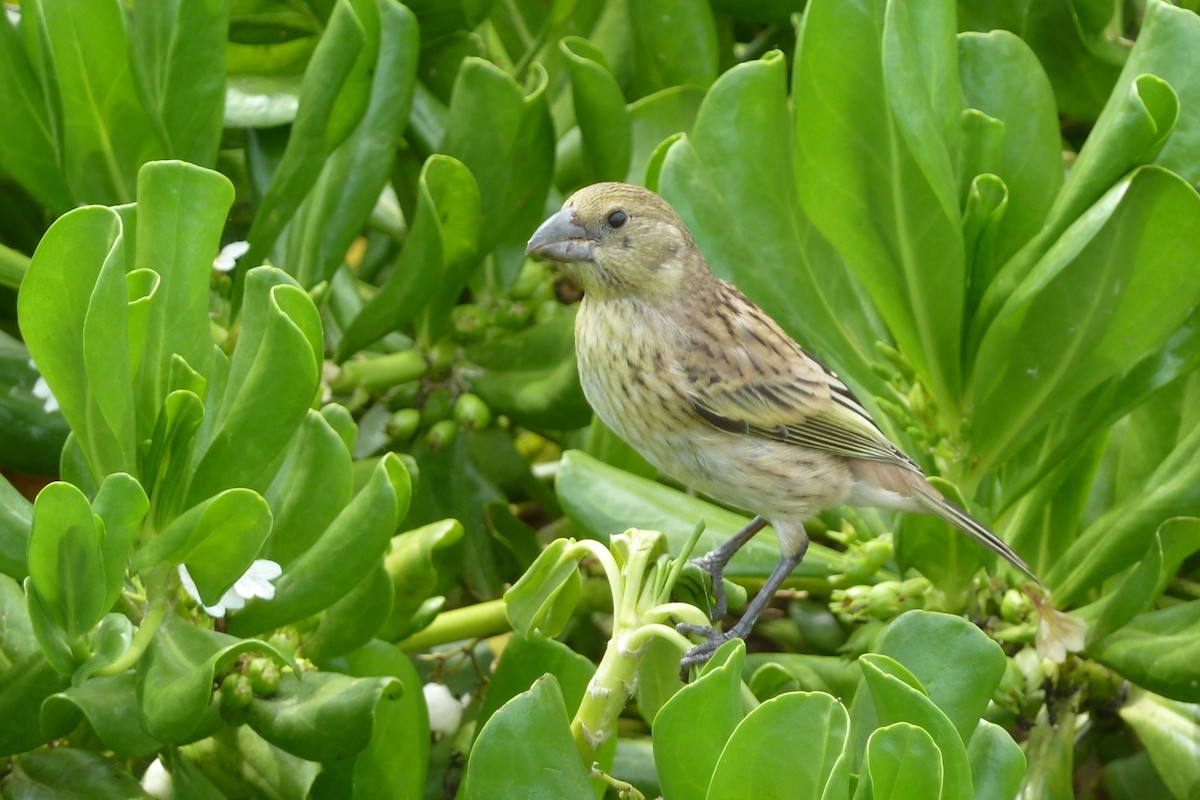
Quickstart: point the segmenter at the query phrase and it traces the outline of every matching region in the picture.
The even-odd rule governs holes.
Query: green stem
[[[469,639],[480,638],[500,634],[510,629],[503,600],[493,600],[443,612],[438,615],[430,625],[398,643],[400,649],[407,652],[422,650],[438,645]]]
[[[15,289],[19,287],[30,262],[30,258],[16,250],[0,244],[0,285]]]
[[[590,768],[595,761],[597,751],[616,730],[617,719],[634,691],[636,675],[645,648],[634,652],[622,650],[626,637],[614,635],[609,644],[597,670],[589,683],[577,712],[571,724],[572,736],[585,765]]]

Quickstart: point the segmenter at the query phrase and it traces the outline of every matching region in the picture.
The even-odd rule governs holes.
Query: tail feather
[[[930,486],[920,486],[913,490],[912,497],[927,511],[943,519],[984,546],[1001,556],[1040,586],[1045,586],[1009,545],[960,507],[945,498]]]

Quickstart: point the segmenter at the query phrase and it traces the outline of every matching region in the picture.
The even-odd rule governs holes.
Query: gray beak
[[[536,254],[553,261],[568,262],[591,261],[593,244],[586,230],[573,222],[574,210],[569,207],[564,207],[542,223],[528,242],[525,254]]]

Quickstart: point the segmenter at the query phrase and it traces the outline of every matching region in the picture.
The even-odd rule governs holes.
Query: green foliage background
[[[21,0],[0,24],[0,461],[0,744],[4,797],[138,797],[145,768],[157,758],[181,797],[522,797],[634,792],[667,797],[1197,798],[1200,786],[1200,195],[1200,21],[1195,3],[1154,0],[604,0]],[[680,650],[652,602],[702,519],[701,549],[733,533],[745,518],[678,490],[592,419],[575,375],[571,328],[577,289],[521,254],[529,234],[576,187],[618,179],[654,187],[680,211],[711,263],[841,374],[910,454],[1021,553],[1063,607],[1090,625],[1084,650],[1055,664],[1033,650],[1038,619],[1012,573],[940,521],[841,508],[813,521],[818,540],[747,648],[729,646],[687,687],[675,676]],[[255,598],[215,623],[207,613],[259,558],[281,565],[273,599]],[[434,682],[469,698],[458,732],[434,739],[422,686]],[[726,574],[753,589],[778,558],[769,530],[748,544]],[[592,729],[596,691],[619,667],[632,708]],[[618,534],[631,527],[662,532],[643,561]],[[249,243],[233,272],[212,269],[222,245]],[[686,569],[674,594],[704,603],[706,593]],[[611,644],[636,628],[649,644],[633,653]],[[201,602],[180,586],[185,566]]]

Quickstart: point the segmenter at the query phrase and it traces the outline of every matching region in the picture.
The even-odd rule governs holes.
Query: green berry
[[[419,427],[422,420],[422,413],[414,408],[403,408],[393,413],[388,423],[387,430],[392,442],[400,444],[408,442],[415,434]]]
[[[483,308],[474,304],[464,304],[452,308],[450,314],[452,329],[451,336],[459,342],[476,342],[484,336],[488,323],[488,314]]]
[[[484,401],[476,395],[471,393],[464,393],[455,401],[453,412],[454,419],[466,430],[482,430],[490,424],[491,416],[491,410]]]
[[[445,419],[438,422],[432,426],[426,435],[426,441],[430,449],[434,451],[440,450],[450,445],[453,441],[457,432],[458,424],[452,420]]]
[[[280,679],[280,672],[278,667],[272,659],[259,657],[251,660],[245,673],[253,690],[254,694],[267,697],[271,696],[278,690]]]
[[[238,712],[244,709],[250,705],[254,698],[254,692],[249,678],[245,674],[235,673],[228,676],[222,681],[220,690],[221,694],[221,707],[222,711]]]

